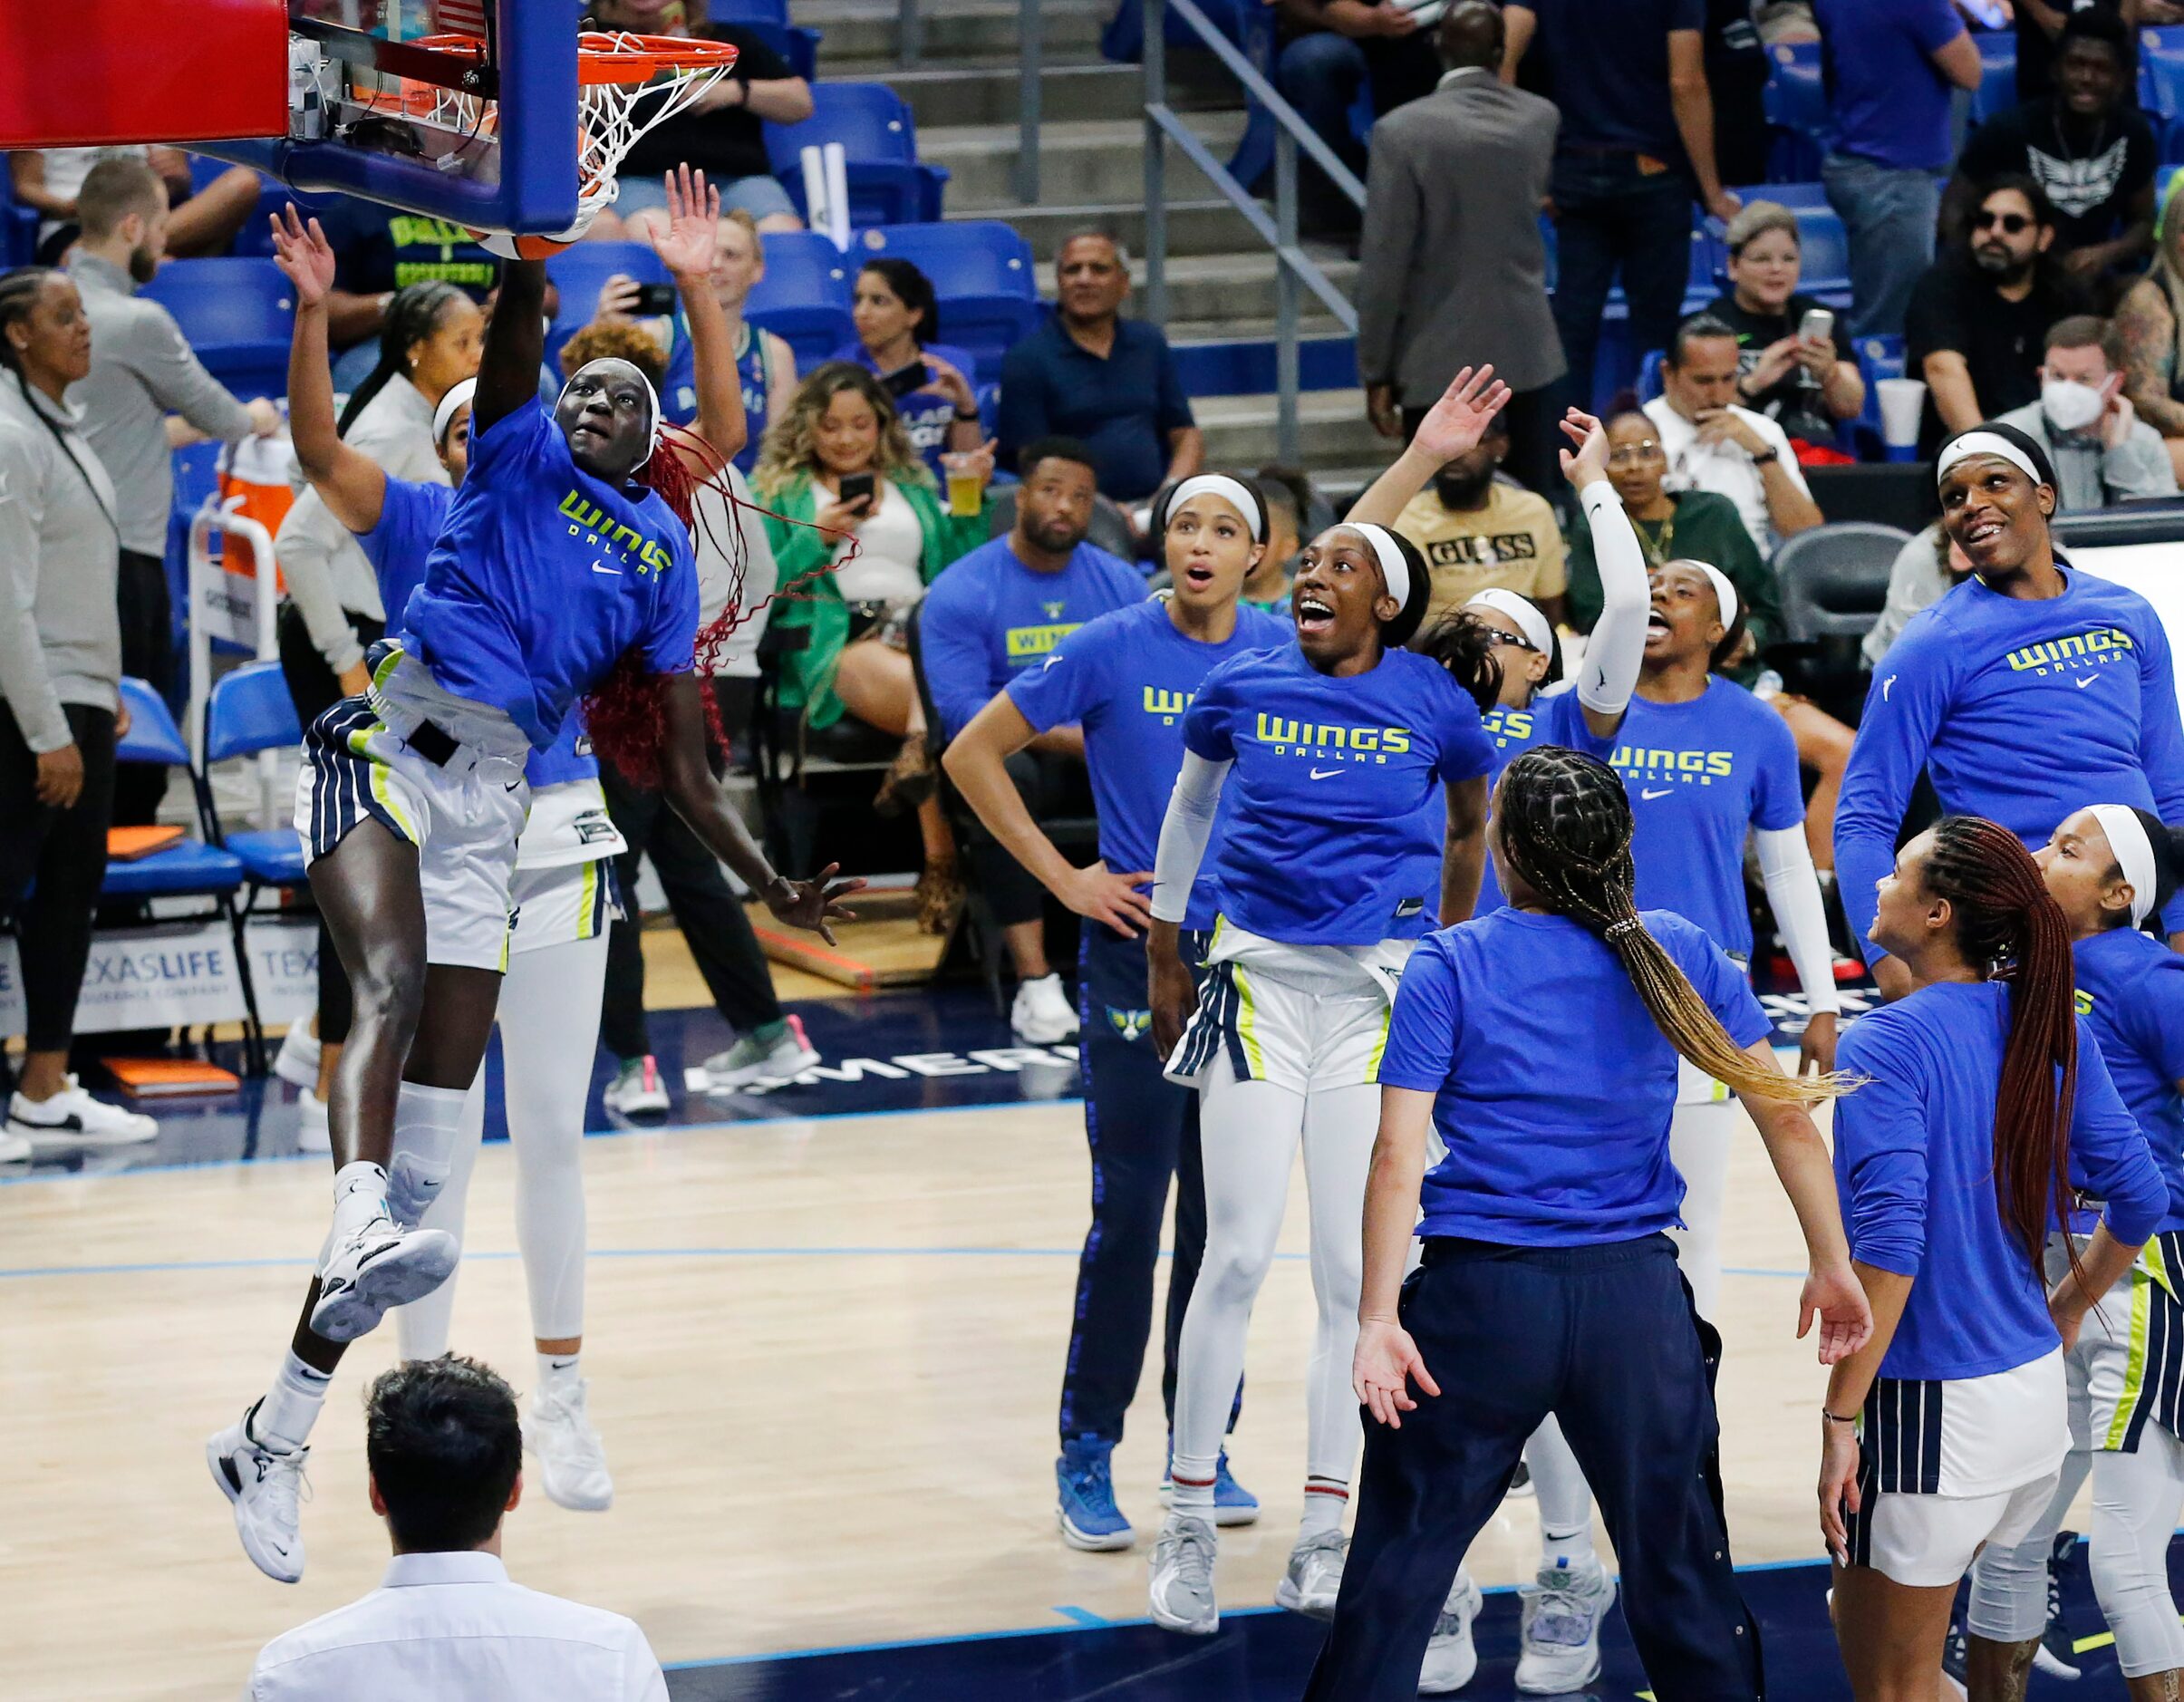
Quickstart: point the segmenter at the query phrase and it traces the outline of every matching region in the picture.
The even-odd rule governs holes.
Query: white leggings
[[[585,1110],[596,1049],[608,939],[604,929],[596,938],[557,944],[511,956],[500,991],[497,1019],[502,1040],[507,1122],[517,1157],[516,1229],[528,1290],[534,1336],[540,1341],[578,1338],[583,1334],[585,1210],[580,1166]],[[466,1098],[450,1175],[421,1221],[461,1238],[469,1184],[484,1129],[485,1072],[482,1066]],[[456,1278],[452,1275],[430,1295],[396,1310],[400,1346],[404,1359],[435,1357],[448,1350]]]
[[[2102,1451],[2093,1456],[2090,1573],[2103,1615],[2115,1636],[2119,1664],[2127,1679],[2184,1669],[2184,1626],[2170,1590],[2166,1552],[2184,1508],[2184,1443],[2160,1424],[2149,1421],[2142,1429],[2138,1448],[2131,1452]]]
[[[1677,1104],[1673,1110],[1670,1136],[1672,1159],[1686,1187],[1680,1213],[1687,1227],[1668,1232],[1677,1245],[1679,1266],[1692,1291],[1697,1313],[1710,1322],[1716,1322],[1722,1280],[1721,1242],[1727,1169],[1738,1108],[1734,1098],[1716,1103]]]
[[[1362,1435],[1350,1378],[1361,1279],[1361,1220],[1367,1174],[1378,1121],[1379,1088],[1368,1083],[1299,1094],[1273,1083],[1236,1079],[1224,1055],[1209,1070],[1201,1088],[1201,1130],[1207,1223],[1204,1252],[1180,1336],[1173,1447],[1177,1461],[1213,1461],[1220,1451],[1243,1366],[1250,1313],[1274,1257],[1296,1152],[1302,1142],[1310,1221],[1310,1270],[1319,1315],[1308,1378],[1308,1475],[1349,1482]]]

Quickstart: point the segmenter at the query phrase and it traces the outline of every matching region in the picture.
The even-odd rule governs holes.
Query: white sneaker
[[[25,1162],[33,1157],[34,1148],[29,1138],[0,1125],[0,1164]]]
[[[1028,1044],[1050,1044],[1075,1038],[1080,1030],[1078,1014],[1069,1001],[1058,972],[1050,972],[1045,977],[1020,982],[1014,998],[1010,1020],[1014,1036]]]
[[[819,1052],[810,1045],[800,1018],[791,1015],[785,1018],[785,1031],[768,1046],[748,1035],[739,1038],[730,1049],[706,1059],[704,1065],[708,1093],[727,1093],[751,1088],[764,1088],[788,1084],[822,1060]]]
[[[1219,1628],[1219,1616],[1213,1575],[1217,1543],[1213,1523],[1197,1516],[1170,1513],[1164,1520],[1151,1560],[1149,1600],[1151,1619],[1164,1629],[1193,1635],[1213,1635]]]
[[[1339,1530],[1301,1539],[1292,1552],[1284,1578],[1277,1587],[1274,1598],[1278,1606],[1317,1619],[1332,1620],[1339,1591],[1348,1540]]]
[[[1598,1677],[1601,1668],[1599,1640],[1601,1623],[1615,1597],[1615,1585],[1597,1561],[1582,1567],[1541,1567],[1534,1585],[1520,1588],[1522,1610],[1521,1650],[1515,1675],[1516,1688],[1529,1694],[1557,1695],[1581,1689]]]
[[[573,1511],[604,1511],[612,1505],[614,1489],[601,1439],[588,1419],[585,1403],[587,1384],[579,1378],[571,1388],[558,1395],[546,1390],[535,1391],[522,1420],[523,1442],[537,1459],[545,1493],[556,1504]]]
[[[1468,1573],[1461,1569],[1431,1635],[1418,1684],[1418,1693],[1438,1695],[1460,1690],[1475,1675],[1478,1658],[1473,1634],[1473,1623],[1483,1605],[1483,1593]]]
[[[32,1101],[17,1091],[12,1095],[7,1120],[14,1133],[27,1139],[34,1150],[62,1150],[133,1145],[156,1140],[159,1127],[152,1117],[97,1099],[80,1087],[76,1075],[65,1076],[66,1088],[43,1101]]]
[[[304,1548],[300,1531],[300,1500],[306,1488],[303,1474],[309,1450],[275,1451],[252,1437],[248,1426],[259,1408],[256,1402],[237,1422],[209,1438],[205,1452],[214,1480],[232,1504],[237,1533],[247,1556],[265,1574],[279,1582],[293,1583],[300,1580],[304,1565]]]
[[[365,1223],[330,1248],[318,1271],[322,1291],[309,1320],[312,1331],[336,1343],[355,1339],[375,1329],[386,1310],[430,1294],[452,1272],[459,1256],[459,1242],[444,1230],[401,1226],[384,1214]]]
[[[316,1087],[322,1062],[322,1041],[310,1032],[309,1022],[306,1019],[293,1023],[285,1033],[272,1067],[275,1075],[299,1088],[314,1090]]]
[[[330,1152],[332,1147],[328,1106],[307,1086],[300,1092],[297,1102],[299,1118],[296,1144],[299,1152]]]
[[[651,1055],[623,1061],[616,1076],[603,1090],[603,1106],[607,1112],[623,1117],[661,1116],[671,1110],[671,1100],[654,1059]]]

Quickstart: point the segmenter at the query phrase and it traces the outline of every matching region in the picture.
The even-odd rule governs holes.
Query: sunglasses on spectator
[[[2014,236],[2021,234],[2034,223],[2029,216],[2014,212],[1992,212],[1983,209],[1975,216],[1973,227],[1982,230],[1997,227],[2005,235]]]

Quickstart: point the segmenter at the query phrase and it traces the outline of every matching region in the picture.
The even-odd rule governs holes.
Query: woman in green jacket
[[[904,740],[875,805],[884,815],[917,807],[927,863],[920,885],[921,920],[933,933],[950,925],[962,888],[926,748],[926,724],[904,639],[908,613],[941,570],[990,537],[985,485],[992,468],[991,445],[964,459],[981,485],[977,512],[955,515],[911,442],[890,398],[873,375],[849,362],[824,363],[807,377],[767,434],[751,484],[759,500],[774,512],[765,520],[785,595],[772,606],[771,627],[808,631],[805,645],[781,653],[778,703],[807,730],[822,730],[846,715]]]

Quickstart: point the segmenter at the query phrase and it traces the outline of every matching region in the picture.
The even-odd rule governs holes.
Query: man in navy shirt
[[[1049,438],[1024,446],[1015,522],[1010,532],[958,558],[935,579],[918,612],[915,659],[941,733],[951,740],[1020,672],[1044,666],[1064,637],[1096,616],[1144,600],[1146,585],[1135,567],[1086,541],[1097,493],[1092,450],[1073,439]],[[1020,981],[1011,1025],[1026,1042],[1049,1045],[1077,1033],[1078,1017],[1044,952],[1043,889],[991,836],[981,828],[967,847],[972,871],[1002,928]],[[1049,729],[1005,766],[1035,817],[1085,812],[1087,800],[1082,728],[1071,725]]]
[[[1562,113],[1550,188],[1556,225],[1559,269],[1552,310],[1569,366],[1565,382],[1573,401],[1590,405],[1600,320],[1619,269],[1630,312],[1626,370],[1609,376],[1611,389],[1630,382],[1643,352],[1666,346],[1678,321],[1689,268],[1692,200],[1725,222],[1740,204],[1722,189],[1716,170],[1713,107],[1704,66],[1705,0],[1514,0],[1507,7],[1503,81],[1514,82],[1517,66],[1536,37],[1550,64],[1552,98]]]
[[[1938,203],[1938,177],[1947,172],[1952,157],[1949,120],[1951,86],[1976,91],[1984,74],[1978,53],[1950,0],[1815,0],[1830,105],[1837,134],[1822,167],[1828,199],[1846,227],[1853,292],[1848,331],[1852,337],[1901,334],[1914,285],[1932,259]]]
[[[1164,335],[1155,325],[1122,318],[1118,311],[1130,285],[1126,256],[1114,237],[1088,231],[1067,239],[1057,255],[1058,312],[1049,323],[1010,351],[1002,364],[999,432],[1000,462],[1019,469],[1024,446],[1057,432],[1080,440],[1090,451],[1099,489],[1117,501],[1135,503],[1201,469],[1204,446]]]

